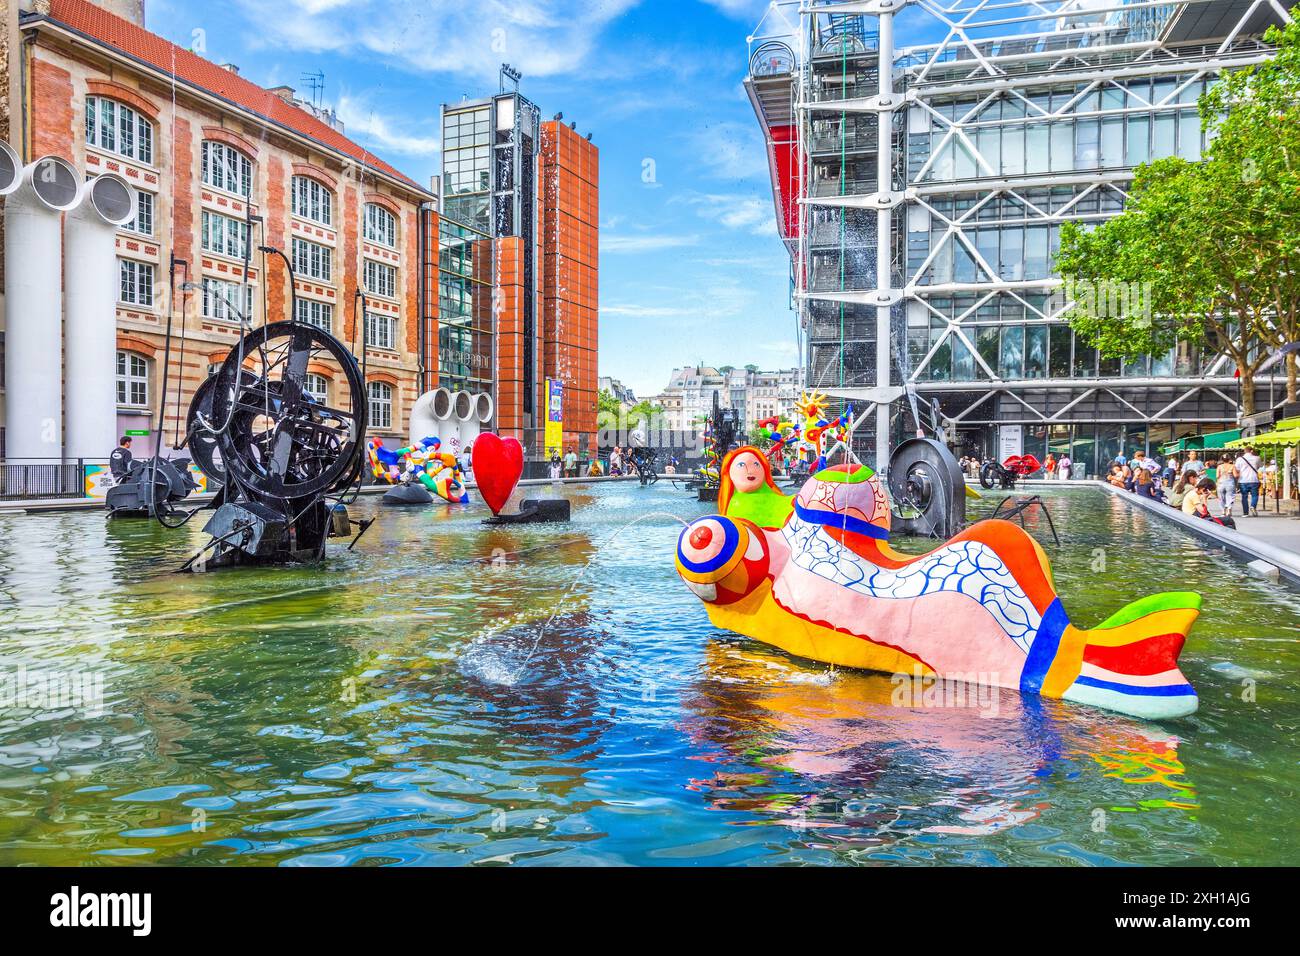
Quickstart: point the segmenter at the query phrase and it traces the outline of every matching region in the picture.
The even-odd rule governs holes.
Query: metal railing
[[[0,500],[14,500],[48,498],[86,498],[85,466],[104,463],[80,459],[60,462],[38,459],[9,459],[0,460]]]

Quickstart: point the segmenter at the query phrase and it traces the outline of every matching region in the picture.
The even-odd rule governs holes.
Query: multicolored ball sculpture
[[[1006,687],[1149,718],[1173,718],[1194,712],[1197,694],[1178,669],[1177,658],[1201,605],[1198,594],[1177,592],[1158,594],[1133,602],[1093,629],[1078,629],[1070,621],[1054,588],[1046,553],[1028,533],[1006,520],[977,522],[928,554],[912,557],[889,546],[890,509],[884,487],[869,467],[848,463],[816,472],[793,499],[791,513],[778,529],[732,514],[699,518],[680,534],[677,551],[678,573],[706,607],[713,624],[764,641],[797,656],[841,666]]]

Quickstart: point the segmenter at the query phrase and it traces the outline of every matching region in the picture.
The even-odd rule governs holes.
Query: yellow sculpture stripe
[[[719,628],[735,631],[773,645],[795,656],[840,666],[890,673],[935,675],[933,668],[904,652],[806,620],[781,608],[772,596],[771,581],[764,581],[753,593],[732,605],[706,604],[711,621]]]

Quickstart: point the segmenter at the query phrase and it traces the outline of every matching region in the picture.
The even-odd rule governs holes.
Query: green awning
[[[1286,429],[1279,428],[1272,431],[1245,438],[1236,439],[1229,447],[1238,448],[1250,446],[1259,447],[1268,447],[1287,446],[1300,444],[1300,423],[1297,423],[1297,427]]]
[[[1171,453],[1192,450],[1216,449],[1229,447],[1229,443],[1241,438],[1242,429],[1232,429],[1224,431],[1199,435],[1187,436],[1175,442],[1166,443],[1161,449],[1162,453],[1167,455]]]

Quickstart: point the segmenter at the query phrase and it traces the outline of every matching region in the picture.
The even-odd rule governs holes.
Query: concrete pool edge
[[[105,509],[104,498],[74,498],[18,499],[0,502],[0,516],[13,516],[70,511]],[[606,482],[638,481],[638,475],[602,476],[553,479],[549,478],[521,479],[518,486],[524,487],[559,484],[566,485],[595,484]],[[214,492],[191,495],[177,504],[181,506],[208,503],[216,497]],[[361,487],[360,495],[380,495],[394,486],[385,484],[369,484]],[[472,480],[467,483],[467,488],[473,490],[478,485]]]
[[[1277,569],[1279,579],[1300,590],[1300,555],[1261,541],[1241,532],[1204,519],[1188,516],[1166,504],[1149,500],[1103,482],[1093,482],[1104,491],[1137,508],[1158,516],[1197,536],[1219,545],[1248,563],[1261,561]]]

